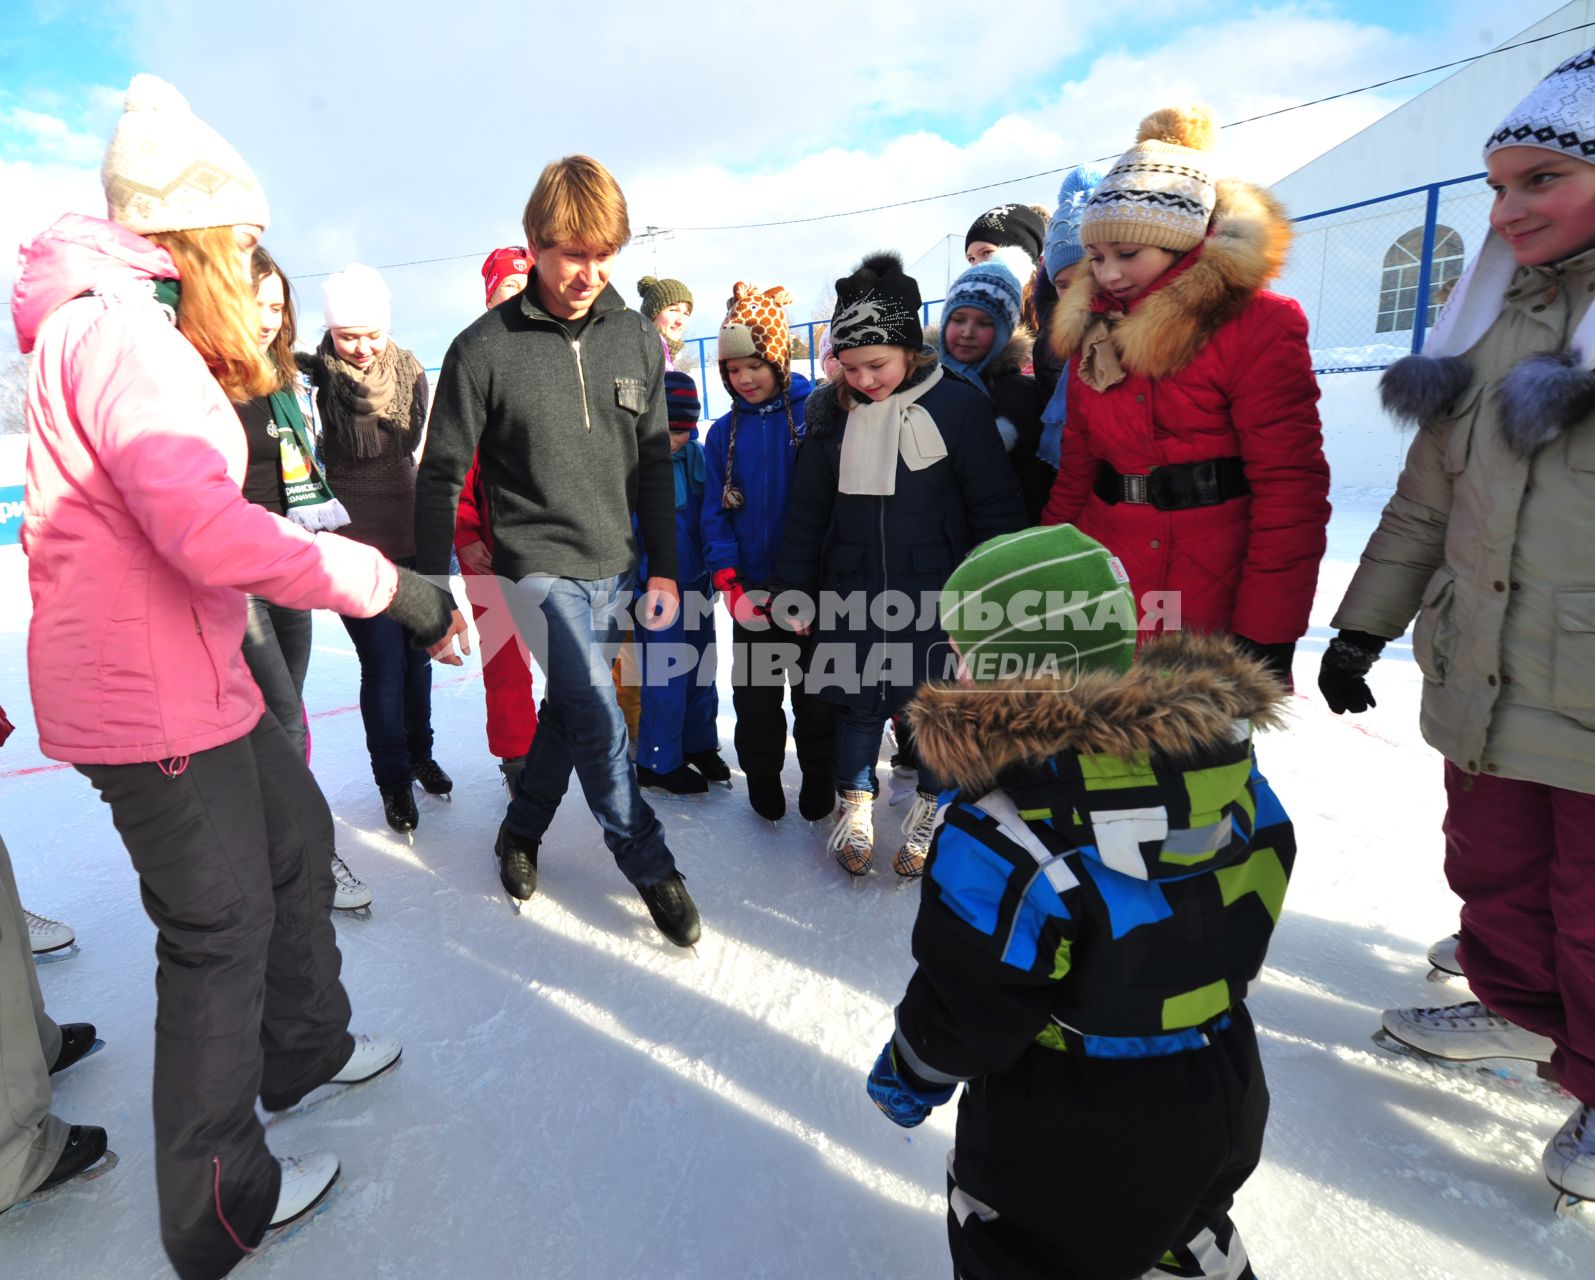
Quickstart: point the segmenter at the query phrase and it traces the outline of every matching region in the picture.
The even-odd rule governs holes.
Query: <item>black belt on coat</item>
[[[1145,474],[1121,474],[1105,462],[1100,464],[1094,486],[1095,495],[1108,504],[1128,503],[1146,505],[1165,511],[1217,505],[1250,493],[1242,459],[1234,456],[1157,467]]]

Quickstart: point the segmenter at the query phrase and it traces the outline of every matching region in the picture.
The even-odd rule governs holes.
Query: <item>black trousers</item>
[[[1011,1073],[972,1081],[960,1103],[954,1149],[949,1160],[949,1238],[956,1276],[964,1280],[1139,1280],[1173,1252],[1169,1274],[1247,1280],[1252,1275],[1228,1215],[1234,1196],[1260,1160],[1269,1100],[1251,1019],[1239,1006],[1231,1024],[1205,1049],[1154,1058],[1102,1060],[1033,1047]]]
[[[734,741],[739,767],[748,776],[779,776],[784,764],[787,739],[787,721],[784,707],[787,684],[803,673],[813,642],[773,628],[751,630],[733,620],[733,658],[732,691],[735,720]],[[793,734],[799,766],[804,774],[816,773],[828,779],[834,774],[838,707],[797,687],[792,687]]]
[[[257,1096],[269,1110],[289,1106],[337,1073],[353,1052],[348,999],[340,980],[341,960],[331,923],[333,826],[329,808],[305,761],[269,712],[248,736],[220,747],[161,763],[77,766],[105,800],[138,874],[144,908],[158,930],[154,1083],[155,1163],[163,1245],[182,1280],[209,1280],[226,1274],[263,1235],[276,1204],[281,1175],[254,1109]]]

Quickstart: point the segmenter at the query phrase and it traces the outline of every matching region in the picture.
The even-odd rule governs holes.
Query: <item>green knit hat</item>
[[[1020,675],[1071,677],[1078,670],[1105,668],[1122,672],[1130,666],[1136,650],[1137,626],[1134,596],[1122,564],[1098,542],[1067,524],[1034,528],[993,538],[976,547],[951,574],[941,593],[939,611],[943,629],[955,643],[970,677],[978,684]]]
[[[641,312],[651,321],[665,308],[678,303],[686,303],[690,310],[694,304],[691,292],[683,282],[673,279],[659,279],[650,275],[642,278],[636,286],[641,297]]]

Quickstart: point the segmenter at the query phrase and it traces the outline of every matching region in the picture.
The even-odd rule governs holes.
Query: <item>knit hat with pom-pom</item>
[[[125,100],[125,109],[102,163],[102,181],[110,220],[138,234],[238,225],[268,226],[270,217],[266,198],[253,172],[229,142],[194,114],[185,98],[175,87],[155,76],[143,72],[132,79]]]
[[[1048,224],[1043,253],[1046,275],[1054,279],[1060,271],[1078,262],[1084,256],[1080,235],[1080,221],[1090,197],[1102,179],[1101,171],[1091,167],[1077,166],[1066,174],[1060,186],[1058,204]]]
[[[925,344],[921,316],[922,300],[916,280],[905,274],[901,256],[890,251],[868,255],[851,275],[835,281],[837,299],[831,321],[832,352],[838,353],[870,345],[895,345],[918,351]]]
[[[1160,247],[1180,253],[1194,248],[1204,240],[1217,195],[1209,167],[1218,127],[1210,108],[1200,105],[1158,110],[1141,121],[1136,144],[1123,154],[1092,194],[1081,217],[1079,236],[1082,244],[1123,242]]]
[[[678,303],[685,303],[691,312],[693,305],[693,295],[684,283],[675,279],[660,279],[650,275],[639,280],[637,287],[641,300],[641,310],[645,317],[651,321],[664,309]]]

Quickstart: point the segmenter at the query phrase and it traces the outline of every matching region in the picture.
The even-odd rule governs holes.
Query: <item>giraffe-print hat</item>
[[[775,371],[779,390],[783,392],[790,386],[790,338],[785,309],[794,300],[784,287],[776,286],[762,292],[754,285],[738,281],[735,285],[725,318],[719,333],[717,358],[720,364],[722,381],[734,397],[735,393],[725,372],[725,362],[732,359],[755,357],[768,363]]]

